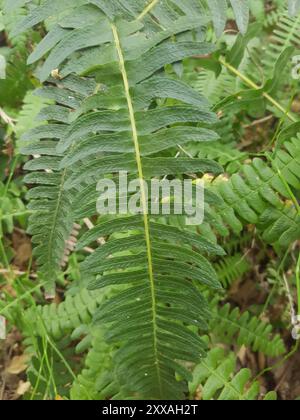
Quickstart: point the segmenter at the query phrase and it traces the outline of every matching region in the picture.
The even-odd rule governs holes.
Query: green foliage
[[[216,35],[220,37],[225,29],[226,23],[228,4],[227,0],[214,0],[207,2],[211,12],[213,21],[215,27]],[[246,32],[249,21],[249,5],[247,1],[231,0],[229,1],[233,9],[236,20],[237,25],[239,29],[242,33]]]
[[[0,181],[0,219],[2,226],[2,230],[6,233],[12,233],[14,225],[14,220],[18,219],[20,223],[24,225],[25,218],[28,213],[22,199],[22,193],[16,184],[11,184],[7,190],[6,186]]]
[[[216,271],[221,282],[224,288],[228,288],[234,284],[237,280],[241,280],[244,274],[250,271],[251,266],[247,260],[247,257],[240,254],[236,254],[232,256],[228,256],[218,262],[215,266]]]
[[[17,122],[15,128],[15,132],[18,139],[20,139],[23,134],[31,129],[35,128],[35,127],[40,125],[39,114],[43,108],[47,105],[47,100],[38,96],[34,95],[32,91],[28,91],[25,96],[23,100],[23,104],[21,109],[18,115]]]
[[[26,2],[24,1],[20,1],[15,3],[10,0],[1,0],[0,4],[1,16],[0,20],[2,22],[6,37],[6,41],[4,46],[0,45],[0,53],[6,60],[6,78],[0,78],[0,106],[8,106],[12,108],[21,104],[23,98],[28,90],[34,88],[26,62],[28,55],[28,44],[32,34],[25,33],[18,36],[13,36],[13,30],[19,23],[26,16],[27,12],[24,6]]]
[[[114,398],[115,399],[122,399],[122,395],[120,391],[120,387],[117,380],[115,379],[112,367],[113,366],[112,355],[112,348],[105,343],[103,332],[99,329],[93,329],[92,334],[90,350],[85,359],[85,366],[72,385],[71,394],[71,399],[76,400],[102,400]]]
[[[271,339],[272,326],[261,321],[256,317],[247,312],[241,314],[238,308],[232,309],[228,303],[220,308],[218,306],[214,306],[213,319],[210,327],[217,339],[224,343],[229,344],[235,342],[239,346],[245,346],[253,349],[253,351],[260,351],[268,356],[277,357],[285,353],[285,347],[283,341],[278,334]]]
[[[218,205],[217,224],[214,219],[214,228],[217,233],[225,237],[229,235],[230,229],[236,234],[242,232],[244,224],[255,224],[262,231],[263,239],[268,243],[285,247],[299,238],[299,214],[291,194],[291,189],[299,189],[299,139],[295,138],[285,142],[283,147],[273,156],[267,154],[265,159],[255,158],[252,162],[242,165],[240,173],[236,173],[229,178],[220,177],[209,186],[213,191],[218,193],[224,200],[222,205]]]
[[[193,380],[190,385],[190,394],[194,396],[198,388],[202,400],[248,400],[252,401],[258,399],[260,392],[260,388],[259,383],[255,381],[251,381],[251,371],[247,369],[242,369],[236,374],[237,360],[233,353],[227,355],[223,349],[216,348],[208,354],[207,358],[196,367],[193,376]],[[272,400],[276,399],[276,394],[270,393],[264,398],[267,400]]]
[[[29,366],[27,370],[27,375],[29,380],[32,385],[32,393],[27,398],[31,400],[40,400],[55,399],[59,394],[59,396],[68,398],[70,390],[70,384],[74,378],[70,365],[66,368],[65,360],[67,359],[72,366],[75,373],[79,366],[75,362],[74,350],[71,346],[70,340],[66,338],[57,343],[55,349],[50,345],[45,336],[41,338],[39,337],[32,339],[28,339],[23,342],[28,346],[26,350],[28,357],[32,355]],[[64,354],[64,361],[58,353]]]
[[[45,339],[49,335],[57,344],[58,349],[64,352],[64,356],[69,362],[71,357],[70,351],[66,351],[71,341],[78,341],[77,347],[72,349],[79,355],[90,349],[85,359],[85,365],[72,386],[71,397],[75,399],[103,399],[110,397],[120,398],[122,394],[120,387],[112,372],[112,347],[107,345],[103,339],[103,330],[97,326],[92,325],[92,316],[108,296],[99,293],[96,300],[94,294],[84,289],[74,296],[68,295],[65,302],[28,309],[25,314],[22,329],[27,335],[27,354],[33,353],[32,347],[34,342],[38,350],[34,349],[34,354],[43,354],[43,346],[47,347],[47,351],[54,356],[54,360],[49,356],[53,363],[52,368],[55,383],[61,395],[65,395],[66,390],[62,391],[60,383],[61,379],[60,375],[62,370],[66,370],[65,364]],[[213,317],[211,328],[214,332],[214,340],[224,343],[236,342],[239,346],[244,345],[272,356],[277,356],[283,353],[284,349],[282,341],[277,336],[270,340],[270,327],[259,321],[254,317],[250,318],[246,312],[242,317],[238,314],[238,310],[229,311],[229,305],[217,310],[216,302],[213,306]],[[39,364],[43,357],[39,358],[33,357],[29,367],[29,376],[34,385],[40,376],[39,386],[35,398],[43,395],[49,374],[46,362]],[[49,393],[54,397],[56,395],[53,390]],[[237,333],[239,338],[235,340]],[[66,371],[67,376],[71,374]],[[33,325],[32,320],[36,320]],[[43,373],[38,373],[42,369]]]
[[[282,13],[278,22],[276,26],[276,31],[274,31],[271,41],[267,49],[264,61],[264,64],[270,73],[274,67],[274,62],[276,62],[280,56],[286,49],[287,47],[292,46],[299,48],[300,44],[299,32],[300,26],[300,19],[299,14],[295,13],[295,17],[291,17],[286,15],[286,13]]]
[[[28,232],[32,237],[34,264],[38,271],[35,286],[25,272],[13,286],[13,295],[4,290],[0,312],[22,331],[26,351],[30,358],[28,375],[32,388],[26,397],[32,399],[53,399],[58,395],[66,398],[88,400],[132,398],[184,399],[189,389],[191,398],[207,400],[255,400],[261,397],[260,387],[248,369],[238,369],[237,357],[229,351],[242,346],[270,357],[281,357],[286,351],[283,339],[249,309],[243,312],[220,300],[220,292],[227,303],[227,290],[251,271],[252,262],[244,257],[244,248],[259,235],[264,247],[271,243],[279,255],[300,237],[299,203],[300,175],[299,122],[290,108],[297,82],[285,76],[291,70],[291,58],[299,46],[299,1],[289,1],[289,16],[284,2],[278,0],[271,15],[261,0],[241,1],[163,0],[149,2],[145,0],[21,0],[3,1],[0,30],[5,29],[5,47],[0,49],[0,55],[6,63],[5,79],[0,80],[0,108],[17,118],[17,122],[5,120],[6,134],[22,153],[25,164],[28,207],[26,211],[10,178],[0,187],[2,264],[7,264],[2,238],[13,233],[16,224],[23,226],[30,212]],[[205,222],[200,226],[187,228],[180,218],[146,214],[145,189],[152,178],[185,179],[191,175],[206,182]],[[107,177],[114,180],[119,171],[128,173],[129,179],[140,178],[140,215],[97,216],[98,181]],[[267,116],[273,138],[248,144],[249,132]],[[227,19],[234,20],[241,34],[225,31]],[[41,292],[43,288],[48,299],[64,297],[60,303],[46,304]],[[261,44],[271,38],[263,61]],[[74,259],[63,272],[70,253]],[[249,26],[250,14],[257,22]],[[275,399],[274,392],[264,398]],[[211,343],[202,337],[209,334]]]
[[[181,18],[166,31],[157,33],[144,42],[141,23],[111,22],[100,12],[104,10],[109,18],[110,10],[92,7],[86,10],[86,19],[93,18],[94,23],[84,29],[76,28],[52,50],[40,73],[42,81],[75,51],[81,50],[77,63],[78,73],[87,75],[96,71],[96,80],[101,80],[110,96],[108,102],[102,93],[89,92],[90,96],[68,128],[65,124],[48,124],[26,134],[22,140],[40,139],[39,143],[31,144],[23,152],[42,156],[27,163],[24,169],[38,171],[26,177],[26,181],[43,185],[30,191],[30,209],[35,211],[30,223],[30,233],[34,235],[33,242],[39,244],[35,251],[43,273],[53,280],[72,224],[71,209],[72,188],[82,189],[82,182],[90,182],[110,172],[127,171],[145,180],[153,176],[174,175],[183,172],[220,172],[220,166],[207,159],[156,157],[159,152],[176,146],[181,136],[177,125],[176,143],[172,142],[174,128],[165,128],[175,123],[200,122],[208,125],[216,120],[201,96],[197,95],[181,82],[166,78],[162,73],[159,78],[153,74],[165,66],[200,51],[204,54],[213,50],[212,46],[204,42],[168,41],[169,37],[199,26],[199,20]],[[186,380],[191,374],[176,360],[197,361],[205,347],[201,339],[186,325],[203,325],[207,316],[207,306],[197,288],[186,279],[186,270],[191,262],[198,264],[189,269],[191,278],[216,289],[220,287],[215,273],[208,261],[190,247],[193,243],[200,251],[220,253],[220,249],[197,235],[159,224],[148,217],[130,216],[101,224],[93,229],[81,239],[80,246],[86,246],[99,237],[120,233],[132,232],[126,240],[110,240],[85,261],[83,270],[98,276],[90,287],[96,289],[109,285],[128,284],[129,288],[115,296],[100,308],[96,316],[97,322],[111,323],[107,337],[109,342],[122,342],[122,347],[115,355],[116,370],[119,381],[131,392],[154,398],[181,398],[184,384],[176,381],[174,372],[179,372]],[[103,43],[113,56],[113,62],[95,61],[88,48],[102,48]],[[48,9],[42,7],[34,10],[33,15],[21,24],[19,30],[25,29],[45,18]],[[152,99],[171,97],[187,105],[150,108]],[[212,132],[194,127],[186,141],[214,138]],[[78,92],[85,87],[83,79],[66,79]],[[72,62],[72,54],[62,73],[66,76]],[[191,305],[188,311],[182,300],[185,295]],[[57,142],[45,145],[44,138],[54,138]],[[170,344],[175,340],[178,346],[175,353]],[[101,134],[101,130],[110,130],[114,135]],[[151,135],[153,146],[145,148]],[[127,251],[127,256],[117,256],[123,250]],[[164,308],[165,304],[173,304],[169,311]],[[119,312],[123,313],[121,321],[115,314]],[[144,336],[136,340],[137,331]],[[185,236],[185,245],[178,246]],[[154,134],[160,128],[156,142]],[[133,251],[138,248],[140,252],[135,256]],[[111,105],[119,103],[117,110]],[[48,225],[52,214],[52,227]],[[181,287],[174,293],[175,285]],[[130,35],[133,42],[128,44]],[[80,202],[76,206],[80,212]]]

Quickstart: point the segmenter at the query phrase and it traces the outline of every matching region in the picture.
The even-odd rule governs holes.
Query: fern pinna
[[[27,176],[27,182],[40,185],[30,192],[32,215],[30,232],[34,235],[38,260],[48,285],[53,284],[65,243],[71,232],[74,219],[85,210],[86,202],[77,198],[94,188],[100,179],[121,171],[140,178],[142,215],[116,217],[99,224],[80,239],[78,249],[94,243],[102,236],[107,242],[83,262],[83,272],[94,278],[89,287],[93,290],[113,285],[122,286],[120,291],[100,307],[95,316],[97,322],[111,324],[105,338],[118,347],[114,359],[116,376],[128,395],[151,398],[182,398],[191,374],[182,362],[197,362],[205,353],[206,345],[195,332],[198,326],[204,328],[209,317],[209,307],[198,290],[197,282],[213,289],[221,289],[216,274],[205,254],[223,255],[223,250],[196,233],[160,223],[148,215],[143,181],[155,177],[210,173],[218,174],[223,170],[218,164],[208,159],[192,159],[188,157],[175,157],[177,145],[193,142],[216,140],[216,134],[208,127],[217,121],[204,98],[180,81],[164,73],[165,66],[178,62],[189,56],[210,54],[215,48],[201,39],[201,25],[206,22],[200,14],[193,18],[182,11],[172,13],[172,19],[164,20],[163,30],[160,25],[141,23],[146,14],[140,13],[134,20],[129,19],[136,3],[126,1],[121,8],[119,1],[94,0],[87,2],[68,2],[47,1],[36,7],[20,26],[19,31],[39,23],[56,12],[56,23],[37,48],[35,60],[49,52],[48,57],[39,72],[42,82],[48,80],[42,94],[55,101],[43,114],[49,123],[25,135],[24,140],[30,141],[23,151],[36,157],[25,166],[34,173]],[[125,3],[133,7],[124,10]],[[92,206],[96,214],[96,200]],[[76,207],[76,215],[71,214]]]

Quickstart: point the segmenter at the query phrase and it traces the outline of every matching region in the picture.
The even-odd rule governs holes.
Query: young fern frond
[[[27,131],[36,127],[42,123],[37,118],[41,111],[45,106],[49,104],[49,101],[45,98],[39,97],[32,92],[34,91],[29,91],[26,95],[23,100],[23,105],[18,115],[17,122],[15,128],[17,139],[20,139],[23,134]]]
[[[245,345],[250,348],[255,352],[259,351],[268,356],[273,357],[278,357],[285,353],[286,349],[283,341],[278,334],[271,338],[272,326],[267,324],[256,317],[247,312],[241,314],[238,308],[232,309],[228,303],[220,308],[216,305],[213,304],[213,318],[210,327],[215,338],[223,343],[230,344],[234,342],[239,346]]]
[[[201,69],[197,74],[192,77],[191,85],[209,100],[211,104],[217,103],[225,97],[229,96],[236,87],[236,82],[234,77],[226,71],[224,70],[216,77],[215,72],[204,69]]]
[[[218,205],[218,210],[214,212],[215,216],[214,228],[217,233],[226,237],[231,230],[238,235],[246,224],[255,224],[263,232],[263,238],[266,242],[274,245],[287,246],[300,237],[300,215],[292,199],[290,189],[300,190],[299,170],[300,166],[300,150],[298,137],[286,141],[270,162],[261,158],[255,158],[251,163],[243,164],[240,174],[236,173],[230,178],[222,176],[215,180],[211,185],[212,190],[220,195],[224,201],[222,205]],[[208,207],[207,214],[213,214],[212,208]]]
[[[111,8],[115,3],[102,1],[99,10],[94,7],[85,10],[91,17],[93,23],[89,27],[72,29],[51,51],[41,71],[41,76],[44,81],[51,71],[65,63],[58,77],[69,76],[57,84],[64,84],[74,71],[74,52],[77,51],[75,71],[80,69],[80,75],[94,75],[101,84],[86,99],[82,98],[80,109],[72,115],[72,122],[69,127],[65,124],[51,124],[28,135],[43,138],[55,137],[59,142],[48,152],[55,159],[37,159],[27,164],[27,169],[40,170],[50,169],[55,172],[29,176],[28,181],[51,179],[59,173],[59,192],[55,184],[54,202],[64,218],[64,224],[72,218],[66,215],[73,189],[84,190],[86,184],[94,185],[108,174],[123,171],[138,177],[141,194],[141,215],[116,218],[97,226],[80,239],[79,248],[104,237],[108,239],[106,245],[102,246],[83,263],[83,270],[96,277],[89,288],[97,289],[112,285],[125,285],[129,286],[103,304],[94,318],[99,322],[111,324],[106,337],[109,342],[122,344],[115,356],[116,375],[129,394],[136,393],[141,397],[156,398],[183,398],[184,383],[176,380],[176,372],[187,381],[191,374],[179,361],[197,362],[205,350],[205,344],[189,326],[205,326],[209,315],[208,306],[192,280],[216,289],[221,288],[215,272],[202,253],[224,254],[222,250],[199,235],[158,223],[147,214],[146,187],[144,183],[154,177],[182,175],[186,173],[221,173],[221,166],[207,159],[174,158],[170,152],[165,158],[157,155],[187,142],[215,140],[216,135],[206,127],[216,122],[216,116],[210,112],[206,100],[182,82],[164,76],[163,67],[192,55],[209,53],[214,49],[205,42],[183,41],[175,42],[170,38],[200,26],[202,20],[182,17],[164,30],[145,37],[142,24],[138,21],[128,22],[111,18]],[[40,255],[39,261],[43,262],[44,247],[51,250],[51,265],[61,251],[61,241],[53,248],[53,239],[65,239],[71,223],[63,232],[51,237],[38,248]],[[37,23],[50,12],[42,6],[33,10],[34,19],[29,17],[27,22]],[[174,98],[177,105],[167,106],[155,106],[155,98]],[[33,218],[31,232],[37,235],[36,240],[42,239],[39,218]],[[39,202],[30,207],[48,208],[49,203]],[[125,233],[127,237],[122,240],[113,238],[118,233]],[[43,266],[50,270],[50,259],[47,258]],[[76,201],[76,206],[79,210],[86,204]],[[57,218],[56,226],[61,230],[61,221]],[[95,47],[99,49],[101,55],[95,55]],[[61,92],[56,90],[55,95],[59,98]],[[35,146],[39,150],[44,141]],[[118,255],[122,251],[126,251],[126,255]]]
[[[288,47],[293,46],[299,49],[300,43],[300,38],[299,34],[300,28],[300,15],[298,14],[294,17],[287,16],[287,13],[283,13],[277,25],[267,49],[263,62],[266,70],[267,76],[273,72],[274,64],[280,56]]]
[[[74,296],[68,294],[65,300],[58,305],[54,303],[44,306],[38,306],[33,310],[29,309],[26,312],[26,316],[30,319],[41,318],[49,334],[57,342],[67,335],[70,336],[79,328],[81,328],[81,336],[85,330],[88,332],[94,315],[96,310],[107,298],[107,293],[103,294],[102,292],[90,292],[85,289],[83,289]],[[34,315],[35,310],[38,311],[38,315]]]
[[[176,242],[179,238],[180,232],[174,229],[171,233],[169,229],[151,221],[146,213],[146,196],[141,182],[141,198],[143,205],[144,217],[130,217],[97,227],[83,238],[82,243],[90,241],[102,231],[106,235],[117,229],[122,231],[138,230],[143,234],[130,236],[126,245],[127,251],[137,246],[136,238],[144,251],[137,256],[116,257],[97,267],[84,265],[94,274],[103,274],[93,284],[93,289],[110,284],[134,283],[132,287],[113,298],[101,308],[95,318],[99,321],[114,322],[110,329],[110,341],[119,341],[123,338],[125,342],[116,355],[117,372],[121,382],[127,385],[132,392],[139,392],[141,396],[149,396],[159,398],[174,396],[180,398],[183,386],[175,380],[174,371],[180,372],[187,380],[190,374],[174,359],[194,361],[204,349],[200,339],[182,324],[183,318],[190,324],[196,322],[194,308],[184,313],[179,297],[174,288],[177,283],[193,302],[197,301],[201,312],[206,307],[198,291],[185,278],[184,268],[189,258],[193,258],[193,251],[186,249],[187,255],[183,256],[185,250],[183,248],[181,261],[171,263],[176,272],[171,269],[168,259],[175,256],[169,245],[164,245],[160,239],[169,239],[171,234]],[[112,30],[117,52],[127,106],[130,125],[126,124],[122,127],[114,126],[111,130],[122,131],[130,129],[133,142],[137,169],[134,170],[132,158],[126,159],[119,169],[136,171],[141,181],[152,175],[170,175],[180,172],[181,159],[159,159],[159,168],[157,158],[142,158],[143,152],[140,148],[140,137],[162,127],[163,114],[166,110],[172,119],[167,122],[183,120],[187,118],[187,108],[180,109],[180,118],[175,108],[163,110],[158,121],[156,113],[146,112],[142,121],[140,112],[135,110],[130,90],[130,76],[127,69],[118,29],[113,23]],[[208,264],[203,261],[210,273],[209,277],[199,271],[198,280],[217,288],[218,284]],[[150,62],[145,55],[144,59],[139,61],[140,72],[145,76],[131,86],[132,88],[151,75],[154,70],[141,67],[143,61]],[[112,246],[119,246],[109,241],[107,245],[107,252],[103,246],[99,251],[104,257],[110,255]],[[123,266],[125,270],[123,274],[106,274],[112,270],[119,269]],[[116,321],[115,312],[123,313],[124,319]],[[177,341],[178,347],[175,353],[169,343]],[[184,347],[186,340],[190,341],[191,351],[187,351]],[[185,160],[185,164],[197,165],[197,161]],[[86,121],[76,123],[78,127],[83,126],[85,131]],[[137,330],[143,337],[135,341]],[[174,250],[180,256],[181,250],[175,246]],[[88,119],[95,122],[95,115],[90,115]],[[97,113],[97,120],[101,123],[101,113]],[[166,58],[174,60],[176,56],[180,59],[174,49],[175,56]],[[200,164],[196,171],[202,171],[203,163]],[[153,50],[153,62],[158,51]],[[173,305],[170,309],[165,308],[166,303]],[[91,256],[88,261],[94,261],[95,257]],[[124,111],[121,118],[126,121]],[[117,160],[122,163],[122,155]],[[93,160],[91,168],[96,166]],[[165,229],[166,237],[161,233]],[[149,98],[153,95],[149,90]],[[139,359],[142,352],[143,360]],[[143,88],[147,90],[145,82]],[[147,83],[151,90],[151,83]],[[89,168],[84,172],[89,173]],[[149,126],[147,129],[147,117]]]
[[[118,399],[122,399],[122,396],[119,384],[114,376],[112,354],[112,349],[109,345],[105,343],[103,332],[98,327],[94,327],[91,332],[91,346],[85,360],[85,365],[83,369],[77,377],[71,388],[71,400],[85,400],[90,399],[95,400]]]
[[[238,253],[236,255],[230,256],[225,257],[218,262],[214,266],[218,275],[218,277],[222,284],[224,288],[228,289],[238,280],[242,279],[245,273],[249,272],[251,268],[250,264],[245,256]]]
[[[283,13],[286,14],[286,3],[287,2],[284,1],[280,2],[281,3],[277,5],[277,8],[275,8],[266,13],[265,18],[263,24],[266,29],[273,28],[276,26],[281,17],[282,17]]]
[[[208,357],[196,367],[193,376],[193,380],[190,384],[190,394],[194,397],[198,391],[197,399],[206,400],[237,400],[241,401],[248,400],[257,400],[260,396],[260,386],[257,381],[253,382],[250,369],[242,369],[236,374],[237,359],[232,352],[228,356],[224,350],[220,348],[216,348],[209,352]],[[277,398],[273,392],[266,395],[265,400],[273,400]]]
[[[22,33],[17,36],[13,35],[14,30],[19,23],[23,20],[27,13],[25,6],[26,1],[24,0],[14,1],[16,0],[0,0],[0,10],[3,11],[3,22],[5,27],[5,31],[8,37],[8,42],[13,46],[14,50],[26,52],[27,34]]]

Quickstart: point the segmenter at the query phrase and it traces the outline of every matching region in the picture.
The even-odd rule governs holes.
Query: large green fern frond
[[[176,381],[176,372],[187,381],[191,374],[180,361],[197,362],[205,350],[205,345],[190,326],[205,326],[209,315],[208,306],[194,283],[204,284],[214,289],[220,288],[215,271],[202,253],[222,254],[222,250],[199,235],[161,224],[148,215],[144,181],[149,181],[152,177],[173,176],[191,173],[220,172],[222,167],[208,159],[174,158],[172,150],[184,142],[214,140],[217,136],[207,127],[216,121],[215,115],[210,112],[206,100],[182,82],[164,76],[163,66],[177,62],[191,55],[210,53],[214,48],[205,42],[181,41],[179,35],[201,26],[201,19],[181,16],[167,27],[148,36],[140,21],[128,22],[113,18],[116,2],[94,1],[92,6],[85,9],[85,18],[90,17],[92,24],[83,27],[83,21],[69,26],[69,33],[54,45],[40,73],[44,81],[54,69],[63,79],[58,85],[64,85],[76,70],[80,76],[93,75],[99,84],[87,99],[81,98],[78,110],[72,114],[71,126],[62,123],[47,125],[29,134],[25,138],[58,139],[58,146],[46,150],[51,158],[40,157],[25,166],[32,171],[51,169],[52,173],[42,172],[27,177],[27,181],[55,184],[51,193],[55,200],[44,200],[33,201],[31,207],[43,212],[54,208],[53,225],[56,230],[50,230],[50,238],[44,240],[49,231],[45,225],[43,236],[40,232],[43,216],[32,218],[31,231],[36,237],[35,242],[44,241],[38,248],[39,259],[48,272],[59,263],[62,242],[70,228],[68,210],[73,189],[84,191],[86,183],[96,186],[97,182],[108,174],[125,171],[140,179],[142,214],[112,219],[97,226],[81,238],[79,247],[92,243],[100,237],[107,237],[107,244],[97,250],[83,263],[83,270],[96,277],[89,288],[96,289],[112,285],[129,285],[102,306],[96,315],[96,321],[110,324],[107,341],[121,345],[115,356],[116,376],[128,393],[149,398],[182,398],[184,389],[184,381]],[[24,29],[40,21],[50,14],[51,4],[36,8],[23,25]],[[175,105],[157,106],[156,98],[174,98]],[[27,152],[41,154],[46,143],[41,141]],[[63,90],[59,86],[54,93],[57,103]],[[67,101],[76,101],[78,93],[68,95]],[[86,203],[75,201],[79,213]],[[125,233],[125,239],[114,238],[119,233]],[[78,22],[72,14],[75,10],[66,20]],[[36,195],[37,189],[30,193],[33,200]],[[50,48],[44,45],[43,52],[47,53]],[[165,157],[158,156],[165,150]],[[43,261],[45,250],[47,259]]]
[[[162,231],[166,231],[165,239],[169,238],[169,230],[152,222],[146,213],[146,202],[145,193],[141,182],[141,191],[144,217],[119,219],[112,223],[98,227],[86,236],[84,242],[91,240],[103,230],[104,235],[107,228],[112,234],[114,229],[127,231],[133,229],[141,232],[142,236],[130,236],[126,245],[127,250],[134,249],[139,242],[145,250],[137,256],[116,257],[94,268],[95,256],[89,259],[91,265],[84,265],[91,273],[103,274],[92,286],[96,288],[111,284],[133,283],[131,287],[114,298],[101,308],[97,316],[98,321],[114,322],[109,333],[110,340],[118,342],[124,340],[122,348],[116,355],[117,372],[121,382],[127,385],[132,392],[139,392],[141,396],[150,396],[154,398],[172,397],[180,398],[183,386],[175,380],[174,371],[180,372],[183,377],[188,379],[190,373],[174,360],[195,360],[203,351],[202,341],[180,322],[184,320],[190,324],[196,322],[194,309],[198,306],[203,311],[205,305],[197,291],[186,279],[187,258],[193,258],[191,248],[183,257],[184,250],[161,243],[157,235],[164,239]],[[182,108],[176,118],[176,109],[164,109],[158,120],[156,113],[150,111],[141,113],[134,108],[134,101],[130,88],[136,86],[169,60],[184,58],[174,44],[172,57],[168,57],[168,46],[159,47],[151,52],[127,67],[118,28],[112,23],[112,29],[123,85],[124,96],[127,103],[127,115],[122,111],[111,130],[125,132],[130,129],[134,147],[134,157],[118,157],[116,169],[136,172],[141,180],[152,175],[170,175],[180,172],[180,160],[151,158],[143,158],[140,143],[141,136],[163,127],[163,115],[166,110],[172,119],[167,122],[186,120],[186,108]],[[102,111],[78,121],[71,132],[82,135],[91,130],[94,121],[100,123],[94,130],[101,130]],[[175,292],[176,283],[196,306],[183,314],[178,292]],[[212,274],[208,277],[199,274],[203,267],[199,272],[198,281],[217,287],[216,277]],[[109,170],[93,161],[90,168],[100,175]],[[104,246],[100,251],[104,257],[112,254],[110,241],[105,251]],[[130,79],[136,71],[130,73],[130,68],[139,68],[139,76],[136,81]],[[175,251],[181,260],[170,263],[168,259],[174,257]],[[123,265],[125,273],[106,274],[116,269],[120,270]],[[116,320],[116,311],[123,313],[124,320]],[[177,340],[178,347],[174,353],[170,344]],[[196,279],[196,272],[191,267],[189,277]],[[180,233],[173,230],[174,238],[179,238]],[[189,340],[190,352],[183,346]],[[160,54],[163,58],[159,64],[155,62]],[[146,85],[152,89],[151,83],[144,83],[143,89],[147,89]],[[139,341],[135,341],[137,330],[140,335]],[[85,172],[88,176],[90,170],[87,165]],[[160,95],[149,90],[149,95]],[[197,165],[196,160],[189,164]],[[172,304],[168,310],[166,304]],[[113,158],[110,165],[115,165]],[[120,126],[121,119],[125,122]]]

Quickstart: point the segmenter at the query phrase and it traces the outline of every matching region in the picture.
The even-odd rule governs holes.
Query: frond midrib
[[[152,312],[153,336],[153,342],[155,362],[157,377],[160,389],[160,394],[163,395],[163,394],[158,353],[158,335],[156,303],[156,294],[154,276],[152,250],[150,229],[148,215],[148,204],[146,198],[146,193],[144,185],[144,176],[139,141],[136,121],[132,98],[131,98],[129,82],[125,62],[124,56],[119,35],[118,30],[115,24],[111,23],[111,24],[115,45],[117,51],[120,69],[123,81],[125,96],[127,101],[128,109],[132,132],[132,137],[135,149],[135,155],[140,183],[141,193],[141,199],[143,210],[143,216],[147,254],[148,268],[151,294]]]
[[[147,16],[151,11],[157,4],[160,0],[152,0],[145,8],[140,14],[137,18],[137,20],[141,20],[145,18],[146,14]]]

